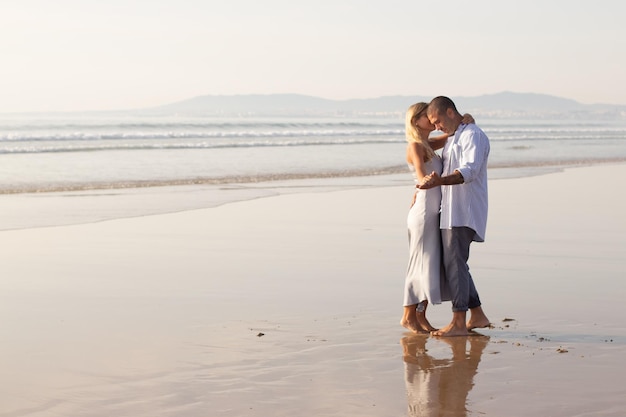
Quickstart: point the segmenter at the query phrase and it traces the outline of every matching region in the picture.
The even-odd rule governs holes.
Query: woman
[[[401,322],[402,326],[415,333],[425,333],[436,330],[426,318],[426,310],[429,303],[438,304],[451,299],[445,283],[441,261],[441,240],[439,218],[441,195],[440,186],[426,190],[416,189],[407,219],[410,255],[404,291],[404,312]],[[431,138],[428,137],[435,129],[426,115],[428,104],[421,102],[413,105],[406,111],[405,132],[407,141],[406,160],[417,184],[423,177],[434,171],[441,175],[442,167],[441,159],[432,148],[438,149],[442,147],[447,139],[447,134]],[[467,123],[474,123],[473,117],[466,114],[463,121]]]

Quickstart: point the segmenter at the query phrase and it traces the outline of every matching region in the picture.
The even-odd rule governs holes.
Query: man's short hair
[[[458,111],[453,101],[449,98],[445,96],[439,96],[432,99],[428,106],[428,114],[441,113],[446,113],[447,109],[452,108],[456,114]]]

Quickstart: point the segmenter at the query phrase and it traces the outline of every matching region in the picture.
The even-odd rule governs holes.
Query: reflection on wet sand
[[[466,405],[468,395],[474,384],[473,379],[476,372],[484,349],[489,341],[489,336],[475,335],[467,337],[434,338],[423,335],[413,335],[405,337],[401,340],[405,365],[405,373],[408,402],[408,415],[413,417],[442,416],[452,416],[459,417],[466,416],[468,411]],[[436,344],[446,343],[451,347],[451,354],[443,358],[436,358],[428,354],[426,347],[427,342],[433,349]],[[469,351],[466,349],[469,342]]]

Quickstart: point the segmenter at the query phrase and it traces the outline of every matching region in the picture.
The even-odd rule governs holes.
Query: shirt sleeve
[[[465,183],[471,183],[479,174],[483,170],[486,163],[489,152],[489,145],[488,140],[484,134],[479,130],[475,129],[465,129],[462,133],[459,142],[460,150],[459,167],[457,169],[462,175]]]

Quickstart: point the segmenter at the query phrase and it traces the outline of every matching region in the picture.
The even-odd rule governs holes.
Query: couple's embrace
[[[480,299],[469,270],[468,263],[470,245],[472,241],[483,242],[485,234],[488,204],[487,181],[487,163],[490,147],[488,138],[482,130],[474,124],[472,116],[460,114],[451,99],[441,96],[435,98],[429,103],[418,103],[411,106],[406,113],[407,162],[415,177],[416,190],[408,217],[409,247],[410,254],[404,293],[404,312],[401,325],[415,333],[429,332],[437,336],[466,336],[471,329],[487,327],[491,324],[482,310]],[[425,317],[428,304],[438,304],[443,301],[451,301],[453,316],[449,325],[440,329],[433,327]],[[428,138],[435,129],[444,132],[442,136]],[[441,158],[433,151],[443,148]],[[471,315],[467,321],[467,310]]]

